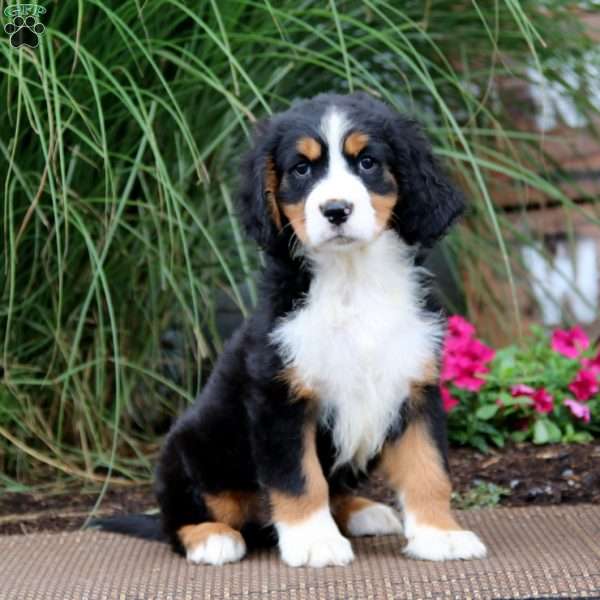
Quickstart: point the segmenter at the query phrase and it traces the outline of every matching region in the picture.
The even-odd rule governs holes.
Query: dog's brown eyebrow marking
[[[296,147],[297,151],[311,161],[315,161],[319,159],[321,155],[322,151],[321,145],[316,139],[311,137],[306,136],[298,139],[296,143]]]
[[[348,156],[356,157],[367,145],[369,140],[369,136],[365,133],[361,132],[353,132],[346,137],[344,144],[344,151]]]

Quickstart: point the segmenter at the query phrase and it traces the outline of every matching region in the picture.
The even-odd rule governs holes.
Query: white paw
[[[279,539],[279,546],[282,560],[290,566],[297,567],[301,566],[320,567],[331,565],[343,566],[351,562],[354,556],[350,542],[339,531],[327,507],[318,511],[299,524],[292,524],[276,523]]]
[[[403,530],[402,524],[395,511],[391,507],[378,503],[352,513],[348,521],[347,526],[348,533],[353,536],[387,535],[394,534],[401,534]]]
[[[241,560],[246,552],[246,546],[242,539],[231,535],[223,534],[212,534],[203,542],[192,549],[187,551],[187,560],[196,564],[201,563],[216,565],[221,565],[230,562],[235,562]]]
[[[350,542],[340,534],[335,537],[325,537],[313,539],[302,544],[289,545],[287,544],[280,544],[281,557],[284,562],[290,566],[295,567],[305,566],[314,567],[323,567],[331,565],[343,566],[348,564],[353,560],[354,556]]]
[[[435,561],[459,559],[473,559],[485,557],[487,552],[486,547],[475,533],[465,530],[447,531],[425,526],[415,526],[413,530],[414,535],[408,539],[408,543],[404,551],[408,555],[414,558]]]

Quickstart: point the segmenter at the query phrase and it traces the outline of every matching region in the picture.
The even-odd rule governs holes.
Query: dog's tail
[[[93,519],[88,526],[88,528],[131,536],[148,540],[167,542],[167,536],[162,532],[159,514],[134,514],[132,515],[127,515]]]
[[[176,552],[183,554],[184,550],[177,538],[171,540],[162,528],[159,514],[134,514],[93,519],[88,526],[89,529],[121,534],[148,540],[170,543]],[[241,533],[249,549],[272,547],[278,542],[274,527],[255,523],[247,523],[242,528]]]

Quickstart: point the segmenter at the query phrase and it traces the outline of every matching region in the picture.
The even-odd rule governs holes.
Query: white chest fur
[[[409,250],[393,232],[386,232],[369,245],[343,252],[333,252],[313,258],[314,277],[304,306],[282,320],[271,335],[286,365],[293,367],[304,383],[316,392],[320,402],[321,420],[331,427],[338,453],[336,465],[350,463],[359,468],[364,468],[368,460],[380,450],[388,431],[409,391],[411,382],[422,380],[427,363],[432,359],[441,335],[441,323],[421,310],[421,296]]]

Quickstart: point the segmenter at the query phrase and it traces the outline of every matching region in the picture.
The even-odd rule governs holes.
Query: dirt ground
[[[469,449],[453,449],[450,453],[451,472],[455,490],[464,493],[480,482],[490,482],[506,488],[511,493],[501,499],[500,505],[505,506],[519,506],[570,503],[600,503],[600,440],[590,444],[561,444],[542,446],[523,444],[485,455]]]
[[[475,488],[492,484],[502,487],[507,492],[498,499],[501,506],[516,506],[600,502],[600,440],[591,444],[562,444],[540,447],[524,444],[493,452],[485,455],[471,449],[457,448],[450,449],[450,466],[455,491],[460,496],[467,494]],[[59,531],[79,529],[99,496],[97,491],[83,492],[69,488],[66,492],[52,494],[8,493],[0,496],[0,535],[23,534],[41,531]],[[109,489],[102,502],[98,514],[104,515],[150,511],[156,506],[150,485]],[[376,481],[367,491],[374,497],[381,499],[390,496]]]

